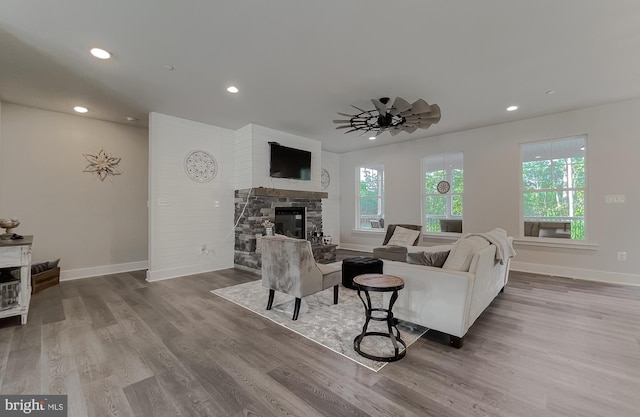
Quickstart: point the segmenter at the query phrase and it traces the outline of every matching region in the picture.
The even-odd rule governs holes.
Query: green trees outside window
[[[567,230],[566,224],[570,224],[570,233],[561,234],[548,233],[545,237],[565,237],[578,240],[585,240],[586,172],[585,156],[586,142],[584,136],[522,145],[522,168],[523,214],[525,225],[525,235],[527,235],[527,226],[535,222],[544,223],[547,229],[551,229],[548,223],[558,222],[558,229]]]
[[[423,209],[425,224],[425,231],[430,232],[441,232],[440,219],[455,219],[462,220],[463,206],[464,177],[463,172],[463,153],[455,153],[453,154],[444,154],[428,156],[423,158]],[[449,192],[444,194],[440,194],[437,189],[438,183],[444,180],[449,182],[451,187]]]
[[[359,167],[357,172],[359,184],[358,209],[356,214],[357,220],[358,229],[371,229],[381,226],[379,219],[384,218],[384,167],[381,165],[373,165],[375,166]]]

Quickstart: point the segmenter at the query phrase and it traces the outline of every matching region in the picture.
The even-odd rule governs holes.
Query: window
[[[586,165],[585,160],[586,138],[581,136],[550,141],[523,144],[521,148],[522,152],[522,191],[524,236],[538,237],[563,238],[581,240],[585,240]]]
[[[423,210],[426,232],[462,232],[463,194],[464,187],[463,174],[463,153],[453,153],[428,156],[423,158],[422,162],[423,180]],[[450,190],[444,194],[438,193],[437,184],[442,181],[447,181],[450,185]]]
[[[384,168],[382,164],[372,165],[359,167],[357,171],[357,182],[358,186],[357,197],[356,222],[358,229],[371,229],[384,228]]]

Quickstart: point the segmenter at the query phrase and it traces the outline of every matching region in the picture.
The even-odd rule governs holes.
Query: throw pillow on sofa
[[[454,245],[442,268],[444,269],[457,271],[468,272],[470,267],[473,256],[477,251],[491,245],[485,238],[478,236],[470,236],[468,237],[459,239]]]
[[[413,244],[420,234],[420,230],[413,230],[397,226],[394,231],[393,235],[387,243],[387,246],[412,246]]]
[[[407,253],[406,260],[407,263],[437,267],[442,267],[444,264],[450,252],[451,251],[431,252],[426,251],[424,252]]]

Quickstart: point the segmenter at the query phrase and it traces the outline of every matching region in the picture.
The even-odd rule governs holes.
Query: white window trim
[[[463,220],[464,212],[464,189],[462,193],[456,193],[450,192],[445,195],[447,197],[445,201],[446,209],[446,213],[443,217],[439,216],[433,218]],[[425,174],[425,157],[443,157],[447,155],[461,154],[463,158],[463,182],[464,180],[464,153],[461,151],[430,155],[425,155],[421,157],[421,220],[423,228],[426,227],[426,212],[425,201],[427,196],[441,196],[441,194],[435,193],[431,193],[427,194],[425,190],[425,182],[424,178]],[[452,210],[452,197],[455,195],[461,195],[463,202],[463,215],[459,216],[450,214]],[[461,237],[461,233],[443,232],[425,232],[421,235],[426,236],[435,236],[440,237],[449,236],[457,238]],[[445,178],[452,186],[452,171],[446,170]]]
[[[360,164],[356,166],[355,171],[355,191],[356,201],[355,218],[354,222],[355,226],[353,231],[368,233],[378,233],[377,229],[372,229],[360,228],[360,203],[361,199],[360,192],[360,168],[366,168],[381,167],[383,175],[382,178],[382,194],[378,198],[383,208],[385,205],[384,203],[386,187],[384,186],[385,178],[385,173],[384,164],[380,162],[381,163],[376,163]],[[387,227],[380,229],[381,231],[385,231]],[[384,213],[382,213],[382,217],[384,218]]]
[[[597,250],[599,244],[589,241],[589,224],[588,216],[591,211],[589,208],[589,181],[590,169],[588,136],[585,132],[580,134],[571,135],[538,141],[532,141],[520,143],[519,178],[519,187],[520,191],[519,200],[519,237],[513,239],[515,244],[526,246],[537,246],[576,249]],[[553,142],[580,137],[584,138],[585,150],[584,160],[585,165],[584,192],[585,209],[584,222],[585,226],[584,235],[584,240],[577,240],[553,238],[536,237],[524,236],[524,195],[525,191],[522,180],[523,174],[522,163],[523,165],[523,149],[525,145],[536,143]],[[547,191],[557,191],[560,189],[544,189]],[[571,190],[578,189],[573,187]]]

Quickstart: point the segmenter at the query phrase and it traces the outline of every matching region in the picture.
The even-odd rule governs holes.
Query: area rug
[[[293,331],[376,372],[383,368],[387,363],[364,358],[354,351],[353,344],[354,337],[361,333],[365,318],[364,307],[355,290],[351,290],[340,286],[338,305],[333,305],[333,288],[303,298],[298,320],[292,321],[294,297],[276,291],[272,310],[266,310],[269,289],[263,288],[260,280],[211,291],[212,293],[226,299]],[[388,356],[393,354],[393,347],[390,338],[371,336],[363,339],[360,349],[376,356]],[[400,321],[398,325],[402,338],[408,347],[429,330],[412,323]],[[387,331],[386,322],[371,321],[367,331]],[[373,306],[382,307],[382,293],[371,293]]]

